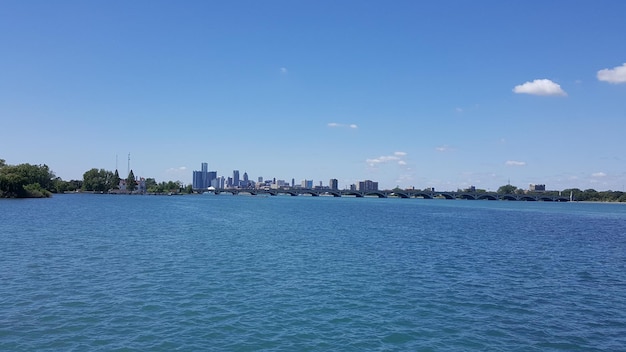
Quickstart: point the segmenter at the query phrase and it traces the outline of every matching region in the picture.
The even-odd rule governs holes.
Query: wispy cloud
[[[510,161],[506,161],[505,164],[507,166],[525,166],[527,162],[519,161],[508,160]]]
[[[613,84],[626,83],[626,62],[622,66],[618,66],[611,69],[602,69],[597,72],[597,76],[598,80],[608,82]]]
[[[606,173],[602,172],[597,172],[590,175],[593,177],[606,177],[607,175]]]
[[[333,122],[329,123],[328,122],[327,126],[333,128],[345,128],[356,129],[359,127],[355,124],[345,124]]]
[[[443,145],[435,148],[436,151],[441,152],[449,152],[454,151],[454,148],[453,148],[448,145]]]
[[[280,73],[284,75],[288,74],[288,71],[286,67],[281,67],[280,69]]]
[[[366,159],[366,163],[371,167],[375,167],[382,164],[393,163],[402,166],[407,166],[407,162],[403,158],[408,154],[405,152],[397,151],[390,155],[381,156],[379,157]]]
[[[537,79],[531,82],[525,82],[524,84],[518,85],[514,87],[513,92],[519,94],[525,94],[545,96],[567,96],[567,94],[560,86],[560,85],[548,79]]]

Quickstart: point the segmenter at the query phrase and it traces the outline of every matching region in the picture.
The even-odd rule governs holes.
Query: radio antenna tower
[[[127,170],[127,174],[130,174],[130,153],[128,153],[128,159]]]

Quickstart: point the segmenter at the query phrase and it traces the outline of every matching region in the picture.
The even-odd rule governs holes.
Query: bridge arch
[[[519,200],[524,201],[537,201],[538,199],[534,197],[530,196],[521,196],[519,199]]]
[[[424,192],[415,192],[417,193],[413,193],[413,197],[416,198],[432,199],[433,198],[432,195],[429,194]]]
[[[396,196],[400,198],[410,198],[410,197],[407,193],[401,192],[393,192],[388,195],[390,196]]]
[[[387,198],[387,195],[385,193],[381,192],[366,192],[365,191],[364,196],[377,196],[379,198]]]

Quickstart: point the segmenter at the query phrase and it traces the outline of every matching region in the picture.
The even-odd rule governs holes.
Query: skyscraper
[[[209,186],[210,181],[208,179],[208,163],[204,162],[205,163],[201,163],[202,181],[202,188],[205,189]]]
[[[210,185],[211,180],[210,179],[208,169],[208,163],[204,162],[205,163],[201,163],[201,171],[193,171],[192,188],[195,190],[206,190]]]
[[[235,187],[239,187],[240,185],[239,170],[233,170],[233,186]]]

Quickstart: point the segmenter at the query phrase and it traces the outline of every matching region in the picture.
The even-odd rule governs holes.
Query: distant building
[[[192,189],[197,190],[206,190],[210,185],[211,187],[213,182],[217,177],[217,172],[213,171],[209,172],[208,169],[208,163],[204,162],[206,163],[201,163],[201,170],[197,171],[193,171],[192,185]]]
[[[329,182],[329,188],[332,190],[338,190],[338,180],[336,179],[330,179]]]
[[[132,192],[134,193],[138,193],[142,194],[146,193],[146,182],[145,178],[141,177],[139,178],[135,177],[136,186],[134,190]],[[118,187],[119,187],[119,191],[122,193],[126,193],[128,192],[127,187],[127,180],[125,179],[120,179]]]
[[[546,188],[545,184],[530,184],[529,187],[529,191],[532,192],[543,192],[547,189]]]
[[[366,180],[364,181],[360,181],[358,184],[358,191],[364,192],[367,191],[377,191],[378,189],[378,182],[375,182],[370,180]]]
[[[216,182],[216,186],[214,187],[222,189],[225,188],[225,179],[223,175],[215,180]]]
[[[301,186],[302,188],[311,189],[313,188],[313,180],[306,180],[306,179],[301,182]]]
[[[235,187],[239,187],[240,185],[240,181],[239,170],[233,170],[233,177],[232,186]]]

